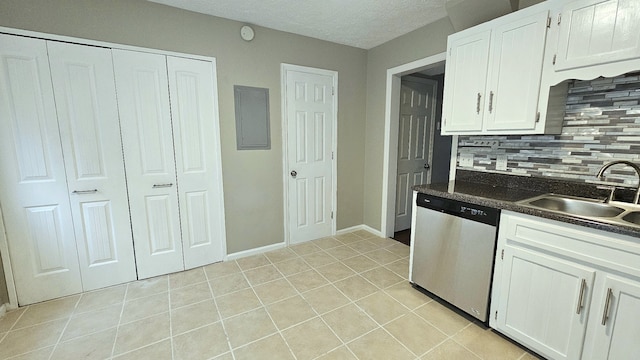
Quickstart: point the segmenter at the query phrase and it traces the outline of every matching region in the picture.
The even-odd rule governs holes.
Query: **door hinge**
[[[335,95],[335,87],[332,87],[332,95]]]
[[[559,13],[557,19],[557,25],[560,25],[561,23],[561,13]]]
[[[335,212],[331,211],[331,219],[335,218],[334,217],[334,213]]]
[[[556,64],[557,54],[554,54],[552,64],[554,65]]]
[[[547,21],[546,27],[549,28],[550,28],[551,24],[551,17],[549,17],[548,16]]]
[[[449,48],[449,54],[450,56],[452,52],[452,48]]]
[[[331,155],[331,159],[334,160],[334,153],[332,150]]]
[[[540,119],[540,112],[537,112],[536,117],[536,123],[539,123]]]
[[[495,311],[494,319],[497,320],[498,312],[499,311]]]
[[[504,259],[504,249],[502,249],[501,252],[501,259]]]

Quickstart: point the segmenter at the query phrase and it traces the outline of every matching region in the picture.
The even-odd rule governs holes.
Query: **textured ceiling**
[[[148,0],[157,3],[261,26],[360,48],[369,49],[435,21],[446,16],[445,4],[446,0]]]

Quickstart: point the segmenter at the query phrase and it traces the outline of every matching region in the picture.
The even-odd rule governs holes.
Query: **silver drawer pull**
[[[608,315],[610,307],[611,300],[613,293],[612,289],[608,288],[603,314],[601,324],[605,326],[606,326],[606,322],[608,318]]]
[[[155,184],[154,183],[153,188],[163,188],[172,187],[173,185],[173,183],[167,183],[163,184]]]
[[[586,287],[586,281],[587,280],[583,279],[582,280],[579,297],[577,307],[576,314],[580,314],[581,310],[583,307],[583,303],[584,295]]]
[[[91,190],[79,190],[81,191],[76,190],[71,193],[75,195],[90,194],[97,193],[98,191],[97,189],[93,189]]]

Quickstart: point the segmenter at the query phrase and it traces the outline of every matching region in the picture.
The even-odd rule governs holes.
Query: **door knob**
[[[427,163],[425,163],[424,168],[425,169],[430,169],[430,165]]]
[[[290,172],[292,173],[290,173],[293,178],[295,178],[297,176],[297,172],[294,170],[292,171]]]

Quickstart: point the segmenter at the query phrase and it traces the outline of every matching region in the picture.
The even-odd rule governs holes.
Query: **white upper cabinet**
[[[537,126],[538,112],[538,99],[540,88],[548,12],[544,11],[498,26],[492,31],[488,78],[486,92],[485,123],[484,128],[488,131],[535,131]]]
[[[555,70],[560,71],[627,60],[640,57],[640,0],[579,0],[566,3],[562,8],[559,23],[558,47],[556,57]]]
[[[448,49],[445,76],[443,108],[443,135],[476,134],[530,134],[545,132],[545,125],[539,122],[538,106],[549,9],[535,6],[451,35],[448,40]]]
[[[482,131],[484,111],[484,96],[487,79],[487,66],[488,62],[490,31],[470,34],[466,36],[451,36],[448,43],[449,47],[445,72],[445,93],[443,102],[444,118],[443,134],[451,132]]]

